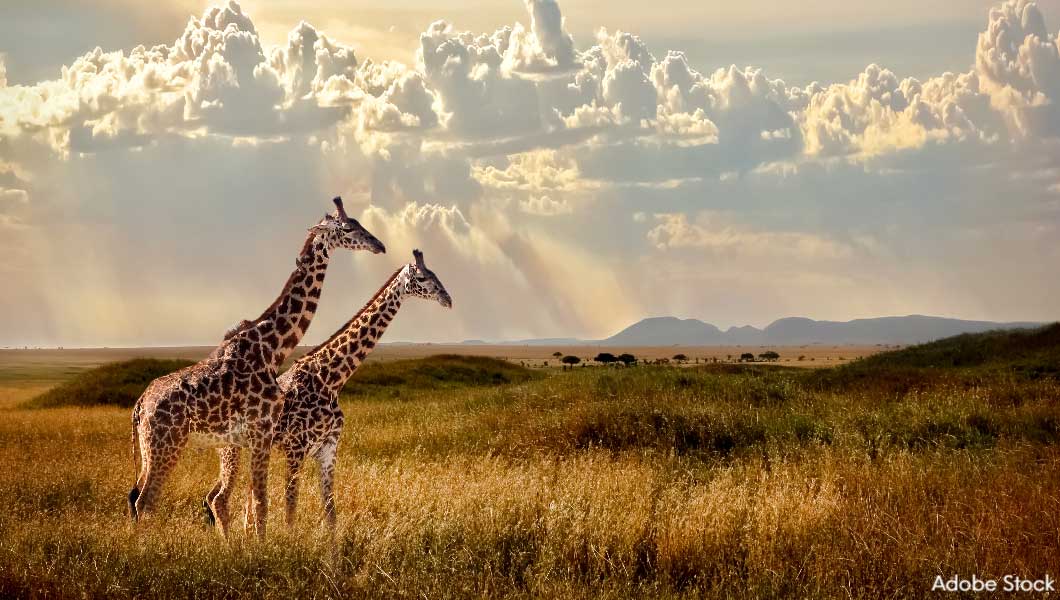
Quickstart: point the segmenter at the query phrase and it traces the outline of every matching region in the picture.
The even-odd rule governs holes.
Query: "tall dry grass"
[[[126,411],[107,408],[3,409],[0,430],[0,596],[175,597],[603,597],[924,597],[937,574],[1056,576],[1060,571],[1060,453],[1057,441],[1060,389],[1055,381],[1001,377],[973,383],[945,376],[896,395],[889,386],[831,389],[807,382],[805,375],[772,369],[579,369],[517,384],[429,389],[399,387],[346,398],[347,425],[338,468],[339,532],[332,547],[319,524],[319,498],[309,471],[297,528],[285,532],[274,509],[267,543],[239,534],[224,542],[203,526],[199,505],[216,472],[213,452],[189,451],[164,492],[159,518],[136,529],[126,523],[124,498],[132,480]],[[271,481],[273,507],[279,507],[281,467],[275,460]]]

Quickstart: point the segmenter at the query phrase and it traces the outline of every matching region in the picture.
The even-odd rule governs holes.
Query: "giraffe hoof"
[[[205,521],[208,526],[212,527],[216,525],[216,519],[214,514],[207,500],[203,500],[202,504],[204,513]]]
[[[128,504],[130,512],[130,517],[134,522],[138,520],[137,517],[136,502],[139,496],[140,492],[138,488],[133,487],[129,493],[128,498]]]

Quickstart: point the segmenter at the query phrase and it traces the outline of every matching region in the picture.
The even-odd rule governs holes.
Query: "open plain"
[[[217,473],[213,451],[189,449],[164,491],[158,519],[132,527],[124,502],[133,478],[127,407],[78,405],[98,354],[62,351],[67,363],[44,355],[6,354],[0,377],[0,593],[6,597],[497,597],[924,597],[937,577],[1055,576],[1060,570],[1060,386],[1057,369],[1060,328],[1038,332],[969,336],[871,357],[843,367],[808,370],[761,364],[525,369],[515,362],[454,355],[417,359],[389,356],[387,347],[348,384],[341,402],[347,418],[337,473],[339,528],[333,543],[324,532],[313,470],[303,477],[304,498],[295,528],[285,531],[277,510],[272,511],[269,538],[261,544],[239,530],[226,542],[203,524],[201,501]],[[275,460],[270,482],[273,507],[281,505],[281,461]],[[138,374],[129,366],[112,374],[130,386]],[[130,358],[121,351],[102,351],[107,359]],[[184,354],[153,349],[151,353],[168,359]]]

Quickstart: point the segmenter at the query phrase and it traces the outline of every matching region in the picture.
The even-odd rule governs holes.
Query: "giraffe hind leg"
[[[134,486],[130,491],[128,495],[128,504],[131,518],[133,522],[136,522],[138,518],[136,507],[137,500],[140,495],[140,490],[138,487]]]
[[[226,447],[218,449],[220,461],[220,471],[218,481],[205,503],[208,514],[214,517],[213,523],[217,525],[222,535],[226,537],[229,531],[230,517],[229,505],[231,493],[236,483],[240,461],[241,452],[239,447]]]
[[[134,504],[138,520],[146,517],[153,510],[156,499],[169,473],[175,466],[183,449],[185,439],[180,439],[176,445],[163,448],[151,448],[150,454],[146,457],[141,483],[138,487],[139,493]]]
[[[212,527],[216,525],[216,516],[211,506],[222,487],[222,481],[220,477],[211,490],[203,501],[202,505],[205,521],[208,527]]]

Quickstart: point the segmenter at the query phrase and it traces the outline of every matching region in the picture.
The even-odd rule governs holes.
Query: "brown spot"
[[[285,318],[281,319],[278,319],[276,325],[277,332],[281,335],[285,335],[291,329],[291,325],[289,321]]]
[[[296,348],[298,341],[298,335],[292,334],[286,338],[283,343],[284,348]]]
[[[277,347],[279,343],[279,338],[275,333],[271,333],[264,337],[262,341],[266,346],[267,348],[272,349]]]
[[[299,329],[304,332],[308,329],[311,323],[310,319],[306,317],[302,317],[299,322]]]

